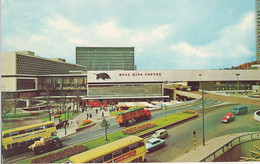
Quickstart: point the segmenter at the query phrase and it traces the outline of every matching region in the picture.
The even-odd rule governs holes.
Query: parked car
[[[165,140],[158,138],[152,138],[148,140],[145,146],[146,146],[146,152],[150,152],[155,150],[165,145],[166,144],[166,140]]]
[[[232,111],[233,113],[239,115],[240,114],[244,114],[248,112],[248,109],[246,105],[242,105],[234,107],[234,109]]]
[[[162,138],[160,139],[165,138],[168,136],[168,133],[166,129],[162,129],[155,131],[155,133],[150,137],[153,138]]]
[[[235,114],[233,113],[229,113],[225,114],[223,118],[221,120],[222,123],[226,123],[231,122],[235,119]]]

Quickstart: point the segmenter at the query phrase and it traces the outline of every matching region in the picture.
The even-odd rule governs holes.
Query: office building
[[[134,49],[134,47],[76,47],[76,64],[83,65],[86,67],[86,71],[109,70],[135,70]]]
[[[34,55],[34,52],[28,51],[19,51],[17,52],[7,52],[1,54],[1,91],[5,93],[7,97],[13,98],[14,97],[28,97],[32,96],[43,95],[47,87],[47,83],[50,84],[54,94],[58,95],[61,92],[65,90],[66,91],[65,95],[70,95],[72,91],[79,90],[86,90],[87,79],[86,75],[77,74],[85,70],[85,67],[80,65],[74,64],[66,63],[64,59],[57,58],[49,59],[44,58],[40,57]]]
[[[256,24],[255,22],[256,26],[256,61],[260,61],[260,0],[255,0],[255,11],[256,17],[255,15],[256,19],[255,18],[256,22]]]

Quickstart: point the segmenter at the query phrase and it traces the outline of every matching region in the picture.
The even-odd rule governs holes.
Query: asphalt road
[[[169,137],[165,140],[167,140],[167,146],[150,154],[147,154],[147,158],[149,162],[167,162],[175,158],[188,150],[192,149],[193,145],[193,135],[192,133],[195,129],[197,133],[197,138],[198,144],[202,144],[202,131],[201,129],[202,125],[202,121],[201,117],[194,120],[184,123],[169,130]],[[236,105],[225,104],[224,102],[220,101],[206,99],[204,102],[205,111],[206,135],[206,140],[215,137],[229,133],[241,132],[248,130],[248,127],[253,127],[250,129],[254,130],[259,129],[259,125],[255,126],[252,119],[252,123],[247,123],[242,126],[238,128],[229,128],[233,125],[240,126],[235,124],[242,118],[249,115],[240,116],[232,123],[224,125],[220,123],[221,117],[226,113],[232,111],[232,107]],[[104,129],[98,124],[95,126],[90,128],[71,136],[69,136],[63,139],[62,140],[65,146],[67,146],[87,141],[104,135]],[[152,111],[152,119],[160,118],[170,114],[180,112],[184,110],[196,110],[201,116],[201,102],[195,104],[191,104],[184,107],[178,107],[170,108],[165,111],[165,110]],[[23,154],[15,156],[5,159],[5,162],[9,163],[13,163],[33,157],[34,155],[31,151]],[[108,132],[112,133],[125,128],[119,126],[119,125],[113,117],[107,120],[111,123]],[[224,132],[222,129],[224,128],[228,129]],[[251,115],[254,110],[250,110]]]
[[[202,144],[203,139],[202,138],[202,116],[200,118],[193,120],[173,128],[169,129],[168,130],[169,135],[166,139],[167,146],[164,147],[146,155],[147,161],[150,162],[167,162],[171,161],[186,152],[190,151],[193,147],[194,143],[193,140],[193,131],[196,131],[196,137],[197,145]],[[221,123],[221,119],[225,113],[231,112],[234,105],[230,105],[223,108],[216,107],[215,110],[206,111],[205,120],[205,139],[206,141],[219,136],[235,133],[248,132],[259,132],[260,128],[260,123],[256,122],[253,118],[253,113],[258,109],[260,109],[260,107],[249,106],[249,111],[247,114],[236,116],[236,118],[233,122],[229,123]]]
[[[67,137],[63,139],[62,140],[62,141],[65,146],[69,146],[75,144],[87,141],[97,137],[103,136],[104,134],[104,130],[98,123],[97,125],[83,131]],[[169,108],[165,111],[160,110],[152,112],[152,119],[163,117],[166,115],[171,115],[169,114],[180,112],[184,110],[195,110],[199,112],[200,112],[201,108],[201,104],[199,101],[198,103],[185,105],[184,107],[177,107]],[[4,159],[4,162],[9,163],[13,163],[24,160],[31,157],[35,156],[33,152],[27,152],[22,154],[14,156]],[[111,133],[124,129],[124,127],[120,127],[115,118],[113,117],[108,119],[109,123],[111,124],[108,130],[108,133]],[[205,107],[206,108],[214,106],[223,104],[223,102],[219,101],[209,100],[209,99],[204,101]],[[145,122],[140,122],[143,123]]]

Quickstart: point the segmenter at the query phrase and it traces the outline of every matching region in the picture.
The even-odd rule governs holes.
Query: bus
[[[17,153],[20,152],[28,151],[29,150],[28,146],[32,144],[36,141],[40,140],[41,137],[44,138],[50,137],[54,135],[56,135],[56,127],[54,126],[54,122],[48,121],[45,122],[31,125],[30,125],[8,130],[2,131],[2,152],[4,156],[9,156]]]
[[[146,150],[144,142],[144,139],[137,136],[132,135],[107,144],[90,150],[84,152],[70,157],[68,163],[124,163],[133,162],[137,163],[138,162],[142,162],[146,161],[145,158]]]

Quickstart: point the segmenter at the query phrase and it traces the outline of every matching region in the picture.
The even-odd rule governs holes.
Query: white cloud
[[[187,62],[191,68],[197,67],[196,64],[203,66],[207,65],[212,67],[210,68],[215,68],[219,67],[219,68],[227,66],[235,66],[240,64],[244,62],[248,62],[249,58],[254,54],[250,49],[249,45],[253,43],[247,43],[251,41],[251,35],[254,31],[254,14],[249,12],[242,20],[236,24],[226,28],[222,29],[219,34],[219,38],[207,44],[196,46],[190,44],[185,42],[182,42],[171,46],[172,51],[178,56]]]

